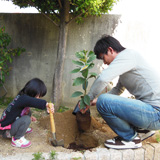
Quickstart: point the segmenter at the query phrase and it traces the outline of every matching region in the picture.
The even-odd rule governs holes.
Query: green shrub
[[[9,43],[10,45],[11,39],[11,38],[9,34],[7,33],[5,33],[5,27],[1,27],[3,28],[0,28],[0,83],[1,81],[0,85],[2,85],[5,81],[5,76],[9,74],[9,72],[11,69],[10,67],[9,69],[8,62],[11,63],[13,61],[13,57],[17,55],[19,56],[21,53],[25,51],[25,49],[23,48],[8,48]]]

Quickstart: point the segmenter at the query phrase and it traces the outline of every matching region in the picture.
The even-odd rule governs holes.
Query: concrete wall
[[[27,51],[18,57],[14,58],[12,65],[11,63],[12,70],[9,76],[6,77],[6,81],[5,85],[8,91],[7,96],[15,96],[20,89],[24,86],[27,81],[35,77],[42,79],[45,83],[48,89],[48,94],[43,98],[49,101],[51,96],[52,82],[54,71],[56,59],[58,40],[58,35],[59,29],[50,21],[40,14],[0,14],[0,27],[5,26],[7,32],[11,35],[12,39],[11,47],[17,47],[17,46],[25,48]],[[67,51],[66,55],[64,71],[63,80],[63,97],[62,104],[67,106],[72,105],[74,106],[78,99],[74,98],[70,98],[71,94],[76,90],[82,87],[73,87],[72,85],[73,79],[78,75],[69,73],[73,68],[72,59],[76,58],[74,55],[76,51],[87,50],[92,50],[97,40],[104,34],[108,34],[112,35],[118,25],[120,17],[119,15],[104,15],[101,17],[89,17],[85,19],[84,23],[79,25],[73,22],[69,25],[69,31],[67,41]],[[94,69],[98,74],[100,72],[99,69],[102,62],[97,60]],[[4,89],[0,88],[1,95]],[[93,81],[91,80],[91,85]]]

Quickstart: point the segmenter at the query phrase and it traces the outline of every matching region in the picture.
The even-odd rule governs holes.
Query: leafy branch
[[[78,60],[72,60],[72,62],[76,65],[77,65],[75,69],[72,70],[71,73],[80,73],[81,75],[82,76],[78,76],[73,82],[73,86],[77,86],[82,85],[83,92],[79,91],[74,92],[71,97],[81,97],[80,103],[80,107],[81,109],[85,107],[86,105],[90,105],[90,98],[87,94],[87,89],[89,81],[87,81],[91,78],[96,78],[97,74],[93,72],[89,72],[90,69],[94,67],[93,59],[94,61],[96,57],[96,56],[93,51],[87,52],[89,51],[84,50],[83,51],[77,52],[76,51],[75,55]]]
[[[5,33],[5,27],[1,27],[3,28],[0,28],[0,73],[1,71],[0,76],[0,80],[2,84],[5,82],[5,76],[9,74],[9,72],[11,69],[10,67],[9,69],[8,62],[11,63],[12,63],[13,59],[14,56],[18,55],[18,56],[23,52],[26,50],[23,48],[18,48],[20,47],[9,49],[8,48],[9,43],[10,45],[11,39],[11,38],[8,33]]]

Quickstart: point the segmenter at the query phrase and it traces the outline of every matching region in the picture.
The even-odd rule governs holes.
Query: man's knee
[[[108,101],[110,95],[108,94],[101,94],[98,98],[97,103],[98,105],[104,102],[104,101]]]
[[[108,104],[110,97],[110,95],[108,94],[101,94],[98,98],[96,105],[97,106],[97,110],[101,109],[99,110],[101,110],[102,107],[103,109],[104,105],[106,107],[105,103],[106,104]]]

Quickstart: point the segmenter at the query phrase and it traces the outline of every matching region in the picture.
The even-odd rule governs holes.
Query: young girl
[[[47,112],[49,113],[49,107],[48,103],[44,100],[38,98],[45,96],[47,89],[43,81],[37,78],[35,78],[26,83],[26,84],[23,89],[19,92],[15,99],[12,101],[4,111],[0,120],[0,130],[3,137],[6,138],[12,137],[12,140],[11,145],[17,147],[23,148],[31,146],[31,142],[24,138],[25,133],[28,133],[32,131],[32,129],[28,128],[31,122],[31,114],[30,107],[41,109],[43,110],[47,108]],[[52,114],[54,111],[54,106],[52,103],[52,109],[51,107]]]

